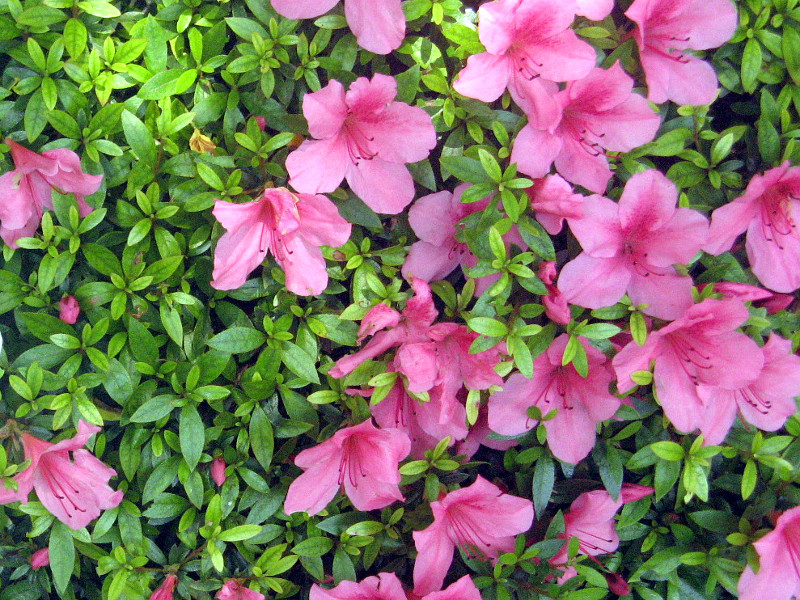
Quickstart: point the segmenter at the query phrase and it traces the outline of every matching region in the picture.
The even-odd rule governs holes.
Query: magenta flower
[[[295,459],[295,464],[305,471],[290,484],[283,510],[288,514],[303,511],[313,515],[324,509],[334,497],[341,487],[357,510],[371,510],[385,507],[395,501],[405,499],[398,487],[401,477],[398,471],[398,463],[410,453],[410,442],[406,434],[396,429],[378,429],[368,420],[359,424],[339,430],[329,439],[312,448],[301,451]]]
[[[701,385],[697,387],[697,395],[705,405],[705,415],[701,428],[706,444],[719,444],[725,439],[738,413],[744,421],[766,431],[775,431],[781,428],[789,417],[795,414],[797,409],[794,398],[800,395],[800,357],[792,353],[790,341],[771,333],[767,342],[763,348],[764,364],[762,371],[755,381],[736,389],[726,389],[721,387]]]
[[[162,583],[151,595],[149,600],[173,600],[173,594],[179,578],[174,574],[168,574]]]
[[[576,370],[572,363],[562,367],[562,357],[570,336],[563,334],[554,340],[548,349],[534,360],[534,379],[529,379],[518,373],[513,374],[507,381],[503,390],[495,393],[489,398],[488,426],[497,433],[508,436],[519,435],[533,428],[538,422],[528,416],[528,409],[536,405],[544,416],[556,408],[556,416],[544,422],[549,447],[555,456],[563,461],[576,464],[588,455],[594,445],[596,424],[612,417],[619,407],[621,401],[609,392],[609,385],[613,378],[609,361],[601,352],[590,345],[582,338],[578,338],[586,352],[589,366],[588,376],[584,378]]]
[[[352,191],[377,213],[397,214],[410,203],[414,195],[414,182],[405,164],[424,160],[436,144],[436,133],[430,117],[423,109],[394,101],[398,85],[393,77],[376,73],[370,81],[364,77],[358,78],[346,93],[341,83],[333,79],[322,90],[304,95],[303,112],[308,122],[311,136],[317,139],[304,141],[299,148],[287,156],[286,163],[291,185],[300,192],[319,193],[333,192],[345,178]]]
[[[627,293],[633,304],[647,303],[645,313],[663,319],[677,319],[692,303],[691,291],[693,283],[691,277],[679,275],[672,264],[687,264],[707,240],[708,224],[706,218],[694,209],[676,208],[678,198],[676,186],[657,170],[649,170],[632,176],[626,185],[618,204],[604,197],[594,196],[585,203],[585,217],[570,221],[570,227],[584,251],[563,268],[557,285],[569,302],[592,309],[614,305]]]
[[[570,28],[575,16],[576,5],[574,0],[498,0],[482,4],[478,10],[479,22],[479,38],[488,51],[469,57],[466,68],[462,70],[453,88],[462,95],[487,102],[496,101],[507,87],[515,101],[538,127],[549,128],[557,123],[560,114],[552,95],[558,88],[553,82],[575,80],[588,74],[596,63],[596,53],[590,45],[580,40]]]
[[[417,600],[481,600],[481,595],[470,577],[465,575],[442,591],[435,591],[422,596],[406,594],[400,581],[394,573],[380,573],[376,576],[368,577],[358,583],[351,581],[343,581],[336,587],[329,589],[325,589],[316,584],[312,585],[309,596],[310,600],[406,600],[411,597]]]
[[[41,568],[50,564],[49,553],[49,548],[41,548],[35,552],[31,555],[30,560],[31,567],[35,570]]]
[[[212,287],[222,290],[236,289],[244,283],[248,275],[262,263],[270,250],[285,273],[287,289],[299,295],[320,295],[327,286],[328,278],[325,262],[319,246],[326,245],[335,247],[345,244],[350,237],[351,225],[340,216],[335,205],[323,195],[295,194],[284,188],[267,188],[259,200],[237,204],[217,199],[212,214],[227,231],[217,242],[215,254]]]
[[[78,424],[78,432],[74,437],[54,444],[24,433],[22,439],[25,459],[32,461],[28,467],[13,478],[18,485],[17,491],[0,489],[0,504],[19,501],[26,505],[31,490],[36,491],[39,501],[58,519],[74,530],[80,529],[99,516],[102,510],[110,509],[119,505],[123,497],[123,491],[113,491],[108,484],[109,479],[117,473],[83,448],[91,435],[102,430],[97,426],[91,425],[82,420]]]
[[[591,556],[616,552],[620,541],[615,526],[615,514],[624,504],[636,501],[655,492],[652,487],[624,483],[617,500],[613,500],[605,489],[583,493],[573,502],[568,511],[564,513],[565,531],[558,536],[567,541],[562,549],[549,561],[552,565],[561,567],[565,573],[558,579],[560,583],[577,575],[574,567],[563,567],[568,561],[568,541],[574,537],[578,538],[580,543],[578,553]]]
[[[565,179],[597,193],[603,193],[612,174],[605,151],[627,152],[654,139],[660,123],[660,117],[653,112],[645,98],[633,93],[633,81],[624,71],[618,62],[609,69],[594,69],[582,79],[568,83],[566,88],[555,95],[561,111],[561,118],[557,126],[549,128],[531,122],[522,129],[516,139],[510,160],[517,163],[520,171],[536,178],[545,177],[554,161],[557,170]]]
[[[716,255],[730,249],[739,234],[747,230],[746,247],[748,259],[753,272],[762,284],[774,291],[788,293],[800,288],[800,233],[797,229],[797,220],[800,215],[800,167],[792,167],[788,161],[779,166],[753,177],[748,185],[744,194],[713,212],[709,238],[703,250]]]
[[[749,313],[742,301],[708,299],[691,306],[681,317],[659,330],[650,332],[643,347],[631,341],[613,358],[620,392],[625,393],[636,385],[631,378],[632,372],[650,369],[651,360],[655,363],[653,374],[657,397],[667,417],[679,431],[690,432],[705,426],[705,403],[698,393],[698,385],[709,385],[735,391],[752,383],[759,377],[764,363],[763,352],[751,338],[736,330],[748,319]]]
[[[556,235],[562,230],[564,219],[577,219],[583,217],[583,204],[585,199],[582,195],[574,193],[573,189],[560,175],[551,175],[535,181],[534,186],[526,190],[530,200],[530,204],[537,220],[550,235]]]
[[[221,457],[215,457],[212,462],[210,469],[211,478],[214,481],[216,485],[221,487],[227,479],[225,472],[227,466],[225,460]]]
[[[800,505],[781,514],[778,518],[774,529],[752,544],[758,553],[760,567],[758,573],[754,573],[750,566],[746,566],[738,582],[738,600],[786,600],[800,596],[800,552],[798,548],[798,540],[800,536]]]
[[[388,54],[400,46],[405,36],[405,18],[401,5],[401,0],[344,0],[344,10],[348,25],[362,48],[377,54]],[[274,9],[283,16],[292,19],[315,18],[329,11],[337,4],[339,0],[271,0]]]
[[[554,283],[557,275],[555,263],[551,261],[544,261],[540,263],[537,274],[544,284],[549,295],[540,297],[542,304],[545,308],[545,314],[551,320],[557,323],[566,325],[571,322],[571,314],[568,303],[561,291]]]
[[[413,533],[416,548],[418,553],[413,572],[414,594],[422,596],[440,589],[451,564],[455,547],[459,547],[470,556],[495,561],[500,554],[513,551],[515,536],[528,530],[533,522],[534,514],[532,501],[504,493],[496,486],[479,476],[473,484],[446,494],[441,500],[429,503],[435,519],[428,528]]]
[[[64,322],[71,325],[76,323],[80,312],[80,306],[78,300],[72,295],[63,296],[59,303],[59,319]]]
[[[215,597],[219,600],[265,600],[265,596],[258,592],[252,590],[236,580],[230,579],[224,583],[222,588],[217,593]]]
[[[640,59],[648,84],[648,99],[659,104],[670,100],[683,105],[699,105],[710,104],[717,95],[717,79],[714,67],[684,50],[703,50],[720,46],[728,40],[736,30],[738,18],[735,6],[728,0],[635,0],[625,14],[637,24],[633,32],[640,54]]]
[[[51,194],[53,189],[63,194],[74,193],[81,216],[87,216],[93,209],[85,202],[84,197],[95,193],[102,184],[103,175],[90,175],[83,172],[78,155],[67,149],[54,149],[38,154],[18,144],[9,138],[4,141],[10,148],[16,169],[0,176],[0,236],[6,244],[13,248],[17,247],[16,242],[20,237],[31,237],[39,226],[44,209],[53,209]]]

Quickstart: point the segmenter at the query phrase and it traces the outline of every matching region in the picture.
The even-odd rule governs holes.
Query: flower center
[[[356,119],[349,113],[343,125],[345,142],[351,162],[357,167],[362,160],[371,160],[376,157],[377,151],[373,150],[372,145],[374,141],[374,137],[366,134]]]

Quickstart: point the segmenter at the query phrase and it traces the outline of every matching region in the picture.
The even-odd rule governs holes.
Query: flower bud
[[[59,318],[64,322],[71,325],[76,323],[77,320],[80,313],[80,306],[77,300],[74,296],[69,295],[62,298],[59,303]]]

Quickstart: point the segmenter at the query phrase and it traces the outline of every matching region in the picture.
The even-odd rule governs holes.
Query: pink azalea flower
[[[610,14],[614,7],[614,0],[576,0],[577,7],[576,10],[576,14],[583,16],[591,20],[597,21],[601,21],[607,17]]]
[[[462,70],[453,88],[462,95],[487,102],[496,101],[507,87],[515,101],[538,127],[546,128],[554,126],[560,116],[552,95],[558,88],[553,82],[575,80],[588,74],[596,63],[596,53],[590,45],[580,40],[570,28],[575,16],[576,7],[575,0],[499,0],[482,4],[478,11],[480,39],[488,51],[469,57],[466,68]]]
[[[555,417],[544,422],[549,447],[555,456],[563,461],[576,464],[588,455],[594,445],[596,434],[596,424],[613,416],[619,407],[621,401],[609,392],[609,385],[613,377],[608,359],[598,350],[590,345],[582,338],[578,338],[586,352],[589,366],[588,376],[584,378],[575,369],[572,363],[562,367],[562,359],[569,337],[566,333],[556,338],[548,349],[534,360],[534,379],[529,379],[518,373],[513,374],[507,381],[503,390],[492,395],[489,400],[488,426],[497,433],[508,436],[519,435],[533,428],[538,422],[528,416],[528,409],[536,405],[544,416],[554,409],[558,411]]]
[[[220,487],[224,484],[227,479],[225,472],[227,466],[225,460],[221,457],[215,457],[212,462],[210,469],[211,479]]]
[[[738,236],[747,229],[746,247],[748,259],[753,272],[762,284],[774,291],[788,293],[800,288],[800,233],[797,229],[797,220],[800,215],[800,167],[792,167],[788,161],[780,166],[767,171],[762,175],[755,175],[748,185],[744,194],[713,212],[708,242],[704,247],[705,251],[716,255],[729,250]]]
[[[405,36],[405,18],[401,5],[401,0],[345,0],[344,9],[347,22],[361,47],[377,54],[388,54],[400,46]],[[292,19],[315,18],[329,11],[337,4],[339,0],[271,0],[274,9],[283,16]]]
[[[491,439],[489,436],[494,433],[489,426],[488,421],[488,404],[482,404],[479,409],[477,421],[470,428],[466,438],[457,445],[456,450],[457,454],[465,454],[469,460],[478,450],[482,446],[495,450],[504,451],[519,444],[518,440],[501,440]]]
[[[212,214],[227,231],[217,242],[215,254],[212,287],[222,290],[236,289],[244,283],[248,275],[262,263],[270,250],[285,273],[287,289],[299,295],[320,295],[327,286],[328,276],[320,245],[341,246],[350,238],[351,225],[340,216],[335,205],[323,195],[295,194],[284,188],[267,188],[260,200],[237,204],[217,199]]]
[[[54,149],[38,154],[18,144],[9,138],[4,141],[10,148],[16,169],[0,176],[0,236],[11,248],[17,248],[16,242],[20,237],[31,237],[39,226],[44,209],[53,209],[51,193],[53,189],[63,194],[74,193],[79,209],[80,215],[86,217],[93,209],[85,202],[84,197],[94,193],[101,187],[103,176],[86,174],[82,170],[80,160],[77,154],[67,149]]]
[[[653,375],[657,397],[667,417],[679,431],[688,432],[704,427],[706,404],[698,394],[698,385],[715,386],[734,391],[752,383],[759,377],[764,363],[764,354],[752,339],[737,330],[749,317],[749,312],[740,300],[718,300],[710,298],[692,306],[679,318],[668,325],[649,334],[643,347],[632,341],[613,358],[620,392],[625,393],[636,385],[631,378],[632,372],[650,369],[651,360],[655,363]]]
[[[68,324],[76,324],[80,312],[80,306],[78,301],[74,296],[68,295],[63,297],[59,302],[59,319]]]
[[[333,79],[322,90],[304,95],[303,112],[308,122],[311,136],[317,139],[304,141],[299,148],[287,156],[286,165],[293,188],[309,193],[333,192],[345,178],[352,191],[377,213],[397,214],[410,203],[414,195],[414,182],[405,164],[424,160],[436,144],[436,133],[430,117],[423,109],[394,101],[397,93],[397,82],[390,76],[375,73],[370,81],[364,77],[358,78],[346,93],[341,83]]]
[[[564,546],[549,562],[556,567],[567,564],[569,540],[574,537],[578,538],[580,543],[578,553],[590,556],[612,553],[617,550],[620,541],[615,526],[615,514],[624,504],[636,501],[653,493],[652,487],[624,483],[617,500],[613,500],[609,493],[604,489],[583,493],[573,502],[568,511],[564,513],[565,531],[558,537],[567,540]],[[562,567],[564,575],[559,578],[559,584],[577,575],[574,567]]]
[[[561,291],[555,284],[556,274],[556,270],[555,263],[551,261],[544,261],[540,263],[537,275],[542,281],[547,289],[548,295],[541,297],[541,301],[545,309],[545,313],[548,318],[557,323],[566,325],[571,322],[571,314],[568,303]]]
[[[316,584],[312,585],[309,596],[310,600],[406,600],[411,597],[417,600],[481,600],[481,595],[470,577],[467,574],[449,586],[445,590],[432,592],[423,596],[407,595],[400,581],[394,573],[380,573],[376,576],[368,577],[359,583],[348,581],[343,581],[337,586],[327,590]]]
[[[800,357],[792,353],[790,341],[771,333],[767,342],[763,348],[764,364],[762,371],[755,381],[736,389],[726,389],[721,387],[701,385],[697,387],[697,394],[705,405],[705,416],[701,428],[706,444],[719,444],[725,439],[738,413],[743,420],[764,431],[775,431],[781,428],[789,417],[795,414],[797,409],[794,398],[800,395]]]
[[[149,600],[173,600],[173,594],[179,578],[174,574],[168,574],[162,583],[151,595]]]
[[[530,200],[530,204],[537,220],[550,235],[556,235],[562,230],[564,219],[578,219],[583,217],[583,210],[584,196],[574,193],[573,189],[560,175],[552,175],[534,181],[534,186],[526,190]]]
[[[532,502],[503,492],[496,486],[479,475],[473,485],[450,492],[438,501],[430,502],[434,520],[428,528],[413,533],[416,548],[418,553],[413,572],[414,593],[421,596],[440,589],[451,564],[456,545],[470,556],[495,561],[500,554],[513,551],[515,536],[528,530],[533,522],[534,514]]]
[[[660,117],[653,112],[645,98],[633,93],[633,81],[616,62],[609,70],[594,69],[582,79],[568,83],[566,88],[555,95],[561,111],[561,119],[557,126],[549,128],[530,123],[521,130],[515,141],[510,160],[517,163],[520,171],[536,178],[545,177],[554,161],[557,170],[565,179],[597,193],[603,193],[612,174],[605,151],[627,152],[654,139],[660,123]]]
[[[738,582],[738,600],[787,600],[800,596],[800,553],[798,547],[798,539],[800,535],[800,505],[786,511],[778,517],[775,528],[753,544],[759,556],[760,569],[755,574],[750,566],[746,566]]]
[[[691,291],[693,283],[691,277],[680,275],[672,265],[688,263],[706,241],[708,229],[707,219],[695,210],[676,207],[678,197],[676,186],[657,170],[649,170],[630,177],[618,204],[604,197],[594,196],[585,205],[585,216],[581,219],[570,220],[570,228],[585,250],[563,268],[557,285],[570,303],[594,309],[614,305],[626,292],[634,304],[645,303],[649,305],[644,312],[661,319],[677,319],[692,303]]]
[[[19,486],[16,492],[10,489],[0,489],[0,504],[19,501],[26,505],[31,490],[35,490],[39,500],[55,517],[73,529],[80,529],[99,516],[102,510],[110,509],[119,505],[123,497],[123,491],[113,491],[108,484],[109,479],[117,473],[83,448],[91,435],[102,430],[97,426],[91,425],[82,420],[78,424],[78,432],[74,437],[54,444],[24,433],[22,438],[25,460],[31,460],[30,466],[13,478]]]
[[[215,597],[219,600],[265,600],[265,596],[258,592],[252,590],[236,580],[231,579],[226,581],[221,589],[217,593]]]
[[[767,314],[774,314],[785,309],[794,301],[794,296],[787,294],[777,294],[755,286],[741,283],[724,281],[724,282],[713,282],[714,292],[721,294],[724,298],[738,298],[744,302],[751,301],[755,306],[767,308]],[[704,289],[705,285],[700,286],[700,289]]]
[[[312,448],[301,451],[295,459],[295,464],[305,471],[290,484],[283,510],[288,514],[301,511],[314,515],[324,509],[334,497],[341,487],[357,510],[371,510],[385,507],[395,501],[405,499],[398,487],[401,477],[398,471],[398,463],[410,453],[410,442],[406,434],[396,429],[378,429],[368,420],[356,425],[339,430],[329,439]]]
[[[637,24],[633,33],[639,49],[640,58],[648,86],[648,99],[659,104],[670,100],[683,105],[702,105],[711,103],[717,95],[717,75],[711,65],[685,51],[710,49],[720,46],[728,40],[736,30],[738,18],[735,6],[728,0],[635,0],[625,14]]]
[[[49,553],[49,548],[43,548],[38,550],[31,555],[30,560],[31,567],[35,570],[41,568],[50,564]]]

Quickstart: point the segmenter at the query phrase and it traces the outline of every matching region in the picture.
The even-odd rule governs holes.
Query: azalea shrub
[[[800,307],[800,145],[800,2],[785,0],[6,0],[0,3],[0,451],[0,599],[186,600],[409,600],[787,599],[800,595]]]

